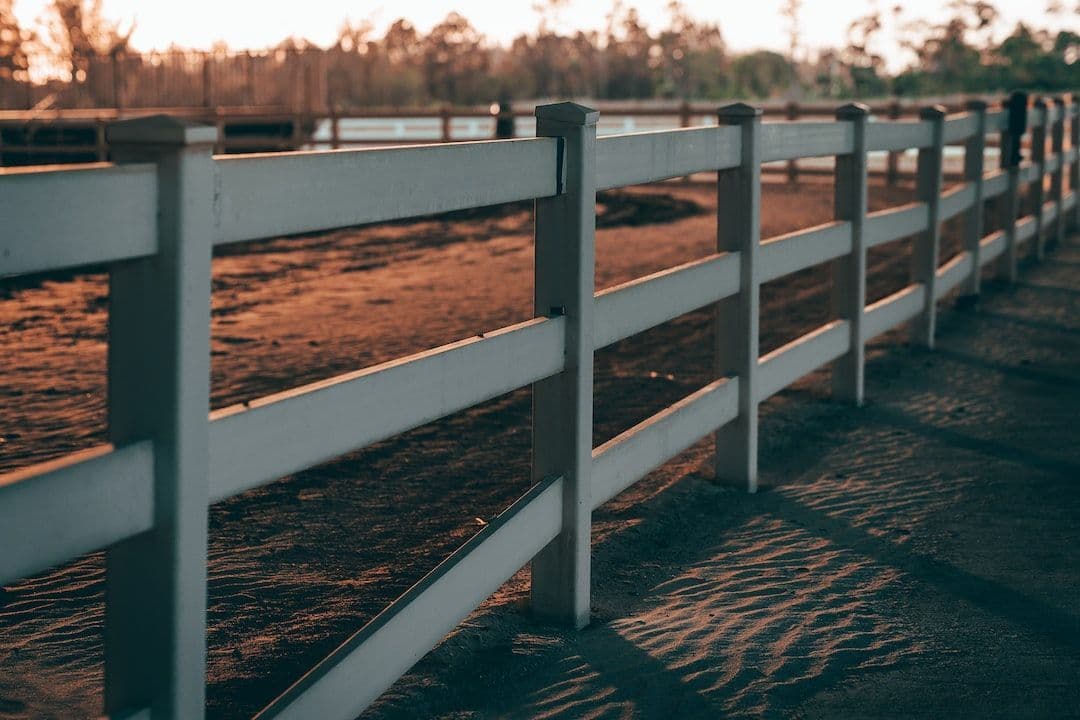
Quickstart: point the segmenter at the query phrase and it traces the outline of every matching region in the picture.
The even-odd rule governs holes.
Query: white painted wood
[[[708,434],[736,418],[738,411],[738,378],[725,378],[713,382],[613,438],[593,451],[593,509],[597,508]]]
[[[1017,221],[1016,226],[1016,240],[1018,244],[1034,237],[1037,227],[1037,223],[1034,215],[1027,215]]]
[[[153,451],[151,442],[145,441],[115,449],[109,444],[0,475],[0,548],[0,586],[8,583],[146,531],[152,527],[152,491]]]
[[[985,205],[985,174],[986,102],[972,101],[967,106],[975,122],[975,129],[965,143],[964,158],[964,176],[968,187],[972,189],[970,202],[964,217],[964,244],[972,259],[971,272],[965,281],[964,294],[970,296],[977,296],[981,289],[981,240],[984,233],[983,220]]]
[[[939,300],[944,297],[968,278],[976,267],[971,253],[965,250],[958,253],[939,268],[936,273],[937,279],[935,286],[936,299]]]
[[[1058,211],[1057,205],[1052,201],[1045,201],[1042,206],[1040,216],[1040,220],[1043,227],[1049,227],[1057,217]]]
[[[952,144],[957,143],[979,133],[979,121],[975,113],[971,112],[966,112],[958,114],[952,115],[946,118],[943,136],[945,144]]]
[[[1076,202],[1076,194],[1080,184],[1080,98],[1077,94],[1073,93],[1070,107],[1071,115],[1069,134],[1070,138],[1070,148],[1067,153],[1067,160],[1069,167],[1069,182],[1070,192],[1074,202],[1069,206],[1072,211],[1071,224],[1073,231],[1080,230],[1080,202]]]
[[[922,312],[925,305],[926,289],[922,284],[912,284],[872,304],[867,306],[864,320],[867,340],[872,339],[916,317]]]
[[[1059,96],[1054,98],[1053,110],[1054,114],[1051,130],[1051,147],[1052,157],[1047,160],[1046,172],[1051,173],[1051,182],[1049,194],[1049,199],[1054,205],[1054,215],[1053,224],[1049,229],[1047,241],[1057,246],[1064,242],[1065,232],[1065,223],[1060,211],[1063,195],[1065,178],[1063,157],[1065,128],[1064,119],[1066,113],[1064,99]]]
[[[558,188],[557,140],[553,138],[524,139],[458,143],[394,148],[282,153],[217,158],[218,244],[343,227],[555,195]]]
[[[352,720],[409,669],[558,534],[561,526],[562,478],[552,478],[538,484],[358,632],[352,636],[256,716],[256,720],[289,719]]]
[[[1027,110],[1027,124],[1028,128],[1033,130],[1040,127],[1045,127],[1047,118],[1045,110],[1045,106],[1039,106],[1040,98],[1036,100],[1032,107]]]
[[[929,209],[926,202],[916,202],[870,213],[866,217],[864,229],[867,247],[873,247],[895,241],[925,231],[929,226]]]
[[[983,238],[980,242],[981,247],[980,262],[983,265],[989,264],[1000,256],[1006,250],[1006,234],[1004,230],[998,230]]]
[[[920,118],[930,123],[933,129],[933,144],[919,150],[916,177],[916,196],[919,201],[927,203],[928,228],[914,237],[910,282],[923,284],[927,288],[925,309],[913,325],[913,341],[933,350],[935,342],[937,307],[935,285],[941,233],[941,191],[943,179],[943,132],[945,112],[941,106],[930,106],[920,110]]]
[[[597,293],[594,323],[595,350],[675,318],[686,313],[735,294],[739,291],[739,252],[730,252],[713,255],[614,286]]]
[[[987,113],[986,118],[986,131],[989,133],[997,133],[1007,129],[1008,125],[1008,115],[1007,111],[1001,109]]]
[[[1064,196],[1062,204],[1063,211],[1073,210],[1077,208],[1077,191],[1071,191]]]
[[[1034,183],[1040,176],[1039,168],[1037,164],[1030,162],[1022,163],[1021,162],[1019,179],[1022,184]]]
[[[867,124],[867,151],[892,151],[928,147],[933,143],[932,125],[925,121],[877,121]]]
[[[939,217],[941,222],[948,220],[973,207],[976,193],[976,188],[973,182],[967,182],[956,185],[940,196]]]
[[[744,486],[750,494],[756,492],[758,468],[758,415],[757,382],[759,346],[760,272],[761,114],[762,110],[738,102],[719,109],[718,120],[719,126],[736,127],[740,130],[742,151],[740,167],[718,172],[718,203],[717,252],[740,252],[740,293],[717,303],[715,336],[716,352],[715,378],[738,376],[739,413],[735,421],[725,425],[716,432],[715,471],[718,479]]]
[[[854,138],[852,154],[837,156],[834,189],[834,211],[837,219],[849,223],[851,230],[851,251],[833,262],[830,304],[833,316],[846,321],[849,332],[848,350],[833,363],[831,371],[832,396],[859,406],[864,402],[865,339],[863,335],[863,318],[866,299],[867,253],[865,235],[865,222],[868,201],[867,174],[866,129],[870,111],[866,105],[851,104],[837,109],[836,117],[852,125]]]
[[[210,496],[215,502],[408,430],[560,372],[564,368],[565,318],[536,319],[385,363],[215,411],[210,428]]]
[[[762,242],[760,253],[760,282],[765,283],[787,275],[834,259],[850,253],[852,248],[852,223],[848,221],[834,221],[814,227],[774,237]]]
[[[737,166],[740,161],[739,132],[733,127],[703,127],[607,136],[597,139],[597,190],[601,190],[662,180],[707,171],[714,171]]]
[[[758,401],[762,402],[806,375],[835,360],[850,350],[850,330],[848,320],[836,320],[800,337],[761,357],[760,362]]]
[[[778,123],[762,123],[762,145],[761,158],[763,163],[809,157],[820,157],[852,153],[853,141],[853,131],[850,123],[840,122],[782,122]]]
[[[213,130],[161,115],[117,123],[109,128],[112,153],[119,163],[157,161],[157,255],[114,265],[110,270],[109,367],[109,438],[117,447],[149,438],[154,443],[153,500],[153,530],[108,547],[106,554],[104,653],[104,709],[109,716],[149,706],[155,718],[202,718],[205,706],[207,529],[208,521],[207,464],[210,357],[210,272],[213,230]]]
[[[145,164],[118,167],[97,164],[83,167],[0,170],[0,216],[4,225],[0,237],[0,277],[112,262],[151,255],[156,252],[156,173],[153,166]]]
[[[998,222],[1004,231],[1005,239],[1005,249],[996,268],[996,277],[1007,282],[1015,282],[1018,271],[1018,244],[1016,232],[1016,226],[1020,205],[1021,168],[1017,163],[1017,144],[1020,140],[1010,132],[1008,119],[1013,105],[1026,104],[1026,97],[1015,93],[1009,98],[1007,108],[1003,111],[1006,116],[999,137],[999,165],[1006,178],[1006,189],[997,203]]]
[[[536,201],[534,314],[561,313],[565,319],[565,367],[558,373],[533,384],[533,437],[532,478],[535,483],[548,476],[563,477],[561,533],[536,555],[531,566],[531,604],[534,612],[557,623],[579,629],[589,624],[591,607],[591,500],[594,316],[596,156],[596,127],[600,113],[572,102],[537,107],[537,135],[561,138],[565,190],[561,195]]]
[[[988,199],[996,197],[1006,192],[1008,188],[1008,175],[1006,171],[999,170],[985,174],[983,182],[983,193],[984,199]]]

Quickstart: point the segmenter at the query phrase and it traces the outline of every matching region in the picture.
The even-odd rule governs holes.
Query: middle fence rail
[[[974,296],[984,267],[1011,281],[1022,250],[1037,258],[1080,222],[1080,102],[1034,103],[1017,93],[1001,111],[976,101],[962,114],[926,107],[918,121],[878,121],[860,104],[838,109],[835,122],[761,124],[761,110],[740,104],[720,109],[717,126],[596,138],[597,112],[568,102],[536,108],[540,138],[421,147],[213,157],[214,130],[164,116],[126,121],[109,128],[118,163],[0,172],[0,277],[101,265],[110,269],[110,444],[0,475],[0,585],[93,551],[106,550],[105,713],[113,717],[203,717],[205,707],[207,512],[210,504],[522,387],[534,386],[534,487],[263,710],[259,718],[354,718],[513,574],[532,561],[534,608],[558,622],[579,628],[589,621],[591,511],[705,436],[716,433],[716,475],[756,489],[758,404],[805,375],[831,364],[834,395],[858,406],[863,400],[864,349],[870,339],[910,321],[917,343],[933,347],[937,302],[955,290]],[[530,199],[536,201],[535,317],[529,321],[210,413],[209,405],[210,260],[217,245]],[[719,173],[716,253],[594,294],[595,191],[705,172]],[[716,379],[599,447],[592,447],[592,364],[594,351],[698,308],[716,306]],[[771,239],[760,239],[760,164],[822,155],[836,157],[835,221]],[[766,282],[823,262],[833,265],[833,320],[762,357],[758,348],[759,287]],[[919,151],[915,203],[867,213],[867,154],[910,148]],[[885,299],[866,305],[867,250],[915,235],[911,282]],[[965,181],[942,193],[942,153],[946,143],[965,146]],[[960,215],[965,219],[965,249],[940,263],[940,224]],[[986,135],[1001,137],[1000,169],[984,169]],[[983,233],[984,214],[991,199],[1000,230]],[[1035,137],[1030,162],[1019,153],[1025,133]],[[1028,215],[1018,216],[1026,188]]]

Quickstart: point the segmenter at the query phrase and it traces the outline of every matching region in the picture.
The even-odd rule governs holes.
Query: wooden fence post
[[[721,126],[738,126],[741,130],[741,161],[740,166],[718,172],[718,219],[717,248],[719,252],[740,252],[740,293],[718,303],[716,318],[716,371],[718,377],[738,376],[739,417],[716,432],[716,478],[742,484],[752,493],[757,489],[758,404],[757,393],[757,375],[759,355],[759,319],[760,271],[757,259],[760,249],[761,124],[762,110],[742,103],[720,107],[717,120]]]
[[[1019,166],[1021,157],[1021,141],[1026,128],[1027,94],[1020,92],[1013,92],[1003,105],[1007,111],[1007,126],[1000,134],[1000,166],[1007,172],[1007,186],[1005,194],[1001,198],[1001,223],[1005,232],[1006,248],[998,267],[998,277],[1012,283],[1016,281],[1018,272],[1018,252],[1016,227],[1020,206]]]
[[[931,123],[933,141],[930,146],[918,149],[916,181],[916,200],[927,203],[929,224],[927,230],[916,236],[913,249],[911,278],[913,282],[922,283],[925,289],[925,299],[923,312],[916,317],[913,329],[913,341],[932,350],[936,329],[936,275],[939,259],[940,233],[940,200],[942,184],[945,109],[940,104],[921,108],[919,115],[920,119]]]
[[[211,57],[211,53],[207,52],[201,53],[202,61],[202,103],[205,108],[209,109],[214,107],[212,79]]]
[[[112,266],[110,277],[109,362],[109,439],[118,446],[149,437],[154,447],[154,528],[146,533],[113,546],[106,552],[105,627],[105,711],[112,716],[150,706],[152,717],[176,720],[204,717],[206,657],[206,564],[207,560],[210,271],[213,224],[213,129],[161,115],[116,123],[108,130],[117,162],[157,162],[158,193],[158,254]]]
[[[451,110],[449,106],[444,104],[440,108],[440,128],[441,142],[445,143],[450,141],[452,136],[452,121]]]
[[[562,532],[532,560],[531,604],[538,614],[579,629],[588,624],[590,615],[593,359],[594,255],[596,176],[595,167],[597,111],[574,103],[557,103],[536,108],[537,136],[561,138],[563,190],[556,196],[535,201],[535,312],[537,316],[563,315],[566,325],[566,368],[560,373],[533,384],[533,447],[532,474],[535,483],[552,474],[563,476]]]
[[[854,132],[854,144],[851,154],[837,155],[834,190],[835,219],[850,222],[852,231],[852,250],[850,254],[832,261],[832,316],[846,319],[849,323],[851,349],[832,365],[832,392],[835,397],[861,405],[864,399],[865,340],[862,327],[866,301],[866,250],[863,229],[867,208],[867,160],[866,127],[870,111],[866,105],[856,103],[843,106],[836,111],[836,120],[851,122]]]
[[[1080,231],[1080,153],[1076,153],[1070,168],[1070,190],[1074,195],[1072,226],[1073,231]],[[1071,96],[1070,106],[1072,114],[1070,121],[1070,148],[1075,152],[1080,146],[1080,96],[1075,93]]]
[[[1051,127],[1051,148],[1057,164],[1055,170],[1051,175],[1050,199],[1053,201],[1056,213],[1053,225],[1053,232],[1047,240],[1050,247],[1060,245],[1064,239],[1064,213],[1062,205],[1063,196],[1064,166],[1064,137],[1066,105],[1063,97],[1057,96],[1051,99],[1056,110],[1057,116]]]
[[[516,124],[512,104],[507,98],[497,103],[497,110],[495,124],[495,139],[513,139],[516,135]]]
[[[108,143],[106,133],[106,125],[105,121],[102,117],[98,117],[95,122],[95,157],[97,162],[106,162],[108,159]]]
[[[886,184],[891,187],[897,184],[899,175],[898,168],[899,157],[900,153],[896,151],[889,151],[887,155]],[[890,120],[898,120],[901,116],[901,105],[899,100],[895,99],[890,103],[888,116]]]
[[[686,128],[691,126],[691,108],[689,102],[685,99],[683,99],[679,106],[679,126],[682,128]]]
[[[987,102],[980,100],[969,100],[965,106],[967,111],[974,114],[976,118],[976,129],[974,134],[966,140],[964,154],[964,181],[972,184],[974,191],[974,199],[971,208],[966,211],[964,223],[965,248],[972,256],[972,273],[963,285],[962,293],[970,298],[979,296],[981,283],[981,242],[984,232],[984,175]]]
[[[798,162],[795,158],[787,160],[787,177],[788,183],[793,184],[797,183],[798,179]],[[791,101],[786,104],[786,118],[788,122],[794,122],[798,120],[799,116],[799,104],[795,101]]]
[[[1045,100],[1040,97],[1033,104],[1035,111],[1031,129],[1031,145],[1032,159],[1036,172],[1036,178],[1029,186],[1028,191],[1034,214],[1035,232],[1032,241],[1031,256],[1038,260],[1042,260],[1045,253],[1045,229],[1042,217],[1042,207],[1045,199],[1044,186],[1045,176],[1047,107]]]
[[[1073,215],[1070,221],[1072,231],[1080,231],[1080,152],[1074,158],[1069,170],[1070,176],[1069,187],[1075,198],[1073,209]],[[1080,95],[1073,93],[1068,108],[1072,114],[1070,120],[1070,149],[1075,151],[1080,145]]]

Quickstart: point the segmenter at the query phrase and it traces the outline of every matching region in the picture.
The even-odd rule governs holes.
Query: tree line
[[[909,96],[1030,88],[1039,91],[1072,90],[1080,85],[1080,35],[1068,29],[1041,29],[1019,24],[1000,40],[993,39],[1001,18],[995,6],[984,0],[950,0],[951,15],[944,22],[902,21],[902,8],[868,14],[850,22],[845,46],[800,53],[800,0],[787,0],[782,10],[792,39],[786,53],[764,50],[746,53],[730,52],[718,23],[695,20],[678,0],[668,3],[666,24],[661,29],[649,29],[635,8],[615,0],[603,28],[560,32],[558,16],[569,0],[541,0],[535,5],[537,28],[502,45],[489,40],[464,16],[453,11],[426,33],[401,18],[379,33],[370,21],[344,22],[333,45],[324,49],[294,36],[261,53],[235,52],[221,45],[204,54],[176,48],[160,53],[138,53],[131,43],[133,27],[104,19],[101,0],[52,0],[37,29],[22,28],[12,10],[13,0],[0,0],[0,82],[9,91],[44,85],[62,94],[83,94],[88,104],[148,104],[155,85],[171,83],[175,92],[155,98],[191,98],[187,102],[263,102],[252,89],[260,82],[284,99],[280,86],[316,82],[320,100],[342,107],[486,104],[496,99],[582,97],[609,100],[645,99],[692,100]],[[891,74],[879,49],[889,22],[912,60],[904,70]],[[1053,3],[1047,11],[1064,26],[1075,26],[1080,10]],[[36,63],[50,70],[51,80],[32,79]]]

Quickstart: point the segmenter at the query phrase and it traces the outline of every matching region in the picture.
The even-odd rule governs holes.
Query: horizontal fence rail
[[[253,157],[224,158],[218,161],[218,236],[214,243],[228,243],[284,234],[302,233],[557,195],[559,189],[557,140],[552,138],[527,139],[392,149],[270,154]]]
[[[535,320],[366,369],[213,412],[210,430],[210,496],[217,501],[374,443],[560,372],[564,367],[563,317]],[[298,447],[295,437],[305,439]]]
[[[588,530],[592,511],[701,439],[717,432],[716,475],[736,460],[749,489],[756,487],[756,406],[815,370],[832,367],[834,393],[860,404],[865,344],[911,321],[917,341],[932,347],[936,303],[953,293],[975,294],[984,269],[1012,280],[1022,246],[1034,257],[1080,222],[1080,104],[1076,99],[1032,106],[1018,93],[998,112],[977,103],[958,115],[930,107],[917,122],[876,120],[863,105],[841,107],[834,122],[761,123],[760,111],[742,104],[724,108],[717,126],[596,137],[597,112],[569,103],[541,107],[543,138],[449,145],[211,158],[212,135],[175,118],[152,118],[118,123],[114,136],[129,147],[119,164],[0,172],[0,277],[102,265],[113,275],[109,366],[175,373],[177,388],[206,388],[207,365],[189,353],[132,355],[133,329],[153,330],[136,311],[140,292],[165,284],[165,298],[190,299],[191,288],[205,288],[198,315],[162,315],[162,323],[185,321],[185,336],[205,344],[209,330],[209,261],[212,245],[317,231],[521,200],[537,200],[537,316],[522,323],[210,413],[190,427],[181,446],[168,414],[191,397],[163,394],[152,434],[139,429],[139,392],[118,375],[109,402],[122,403],[107,445],[0,475],[0,583],[6,583],[105,547],[111,573],[164,573],[170,563],[147,563],[146,536],[174,549],[171,562],[189,572],[206,565],[205,538],[180,533],[161,509],[199,508],[379,441],[531,384],[543,422],[535,426],[534,473],[554,447],[573,447],[522,498],[275,700],[258,717],[354,718],[516,571],[531,562],[543,565],[537,607],[588,607]],[[592,293],[595,191],[713,171],[720,177],[718,253]],[[715,303],[719,329],[716,380],[596,448],[590,446],[591,360],[593,351]],[[760,163],[836,156],[836,220],[764,241],[760,240]],[[762,356],[757,353],[757,295],[760,285],[825,262],[834,267],[834,320]],[[136,671],[107,643],[105,684],[130,689],[107,695],[106,713],[116,716],[189,716],[203,696],[189,684],[173,693],[166,661]],[[867,152],[918,150],[918,202],[873,212],[866,211]],[[866,252],[875,246],[915,237],[913,272],[906,287],[866,305]],[[159,593],[185,593],[165,577],[146,577],[152,602],[205,659],[205,607]],[[942,192],[942,152],[946,143],[965,146],[965,181]],[[185,447],[207,482],[193,497],[181,482],[170,448]],[[940,224],[961,219],[967,228],[963,249],[940,263]],[[563,594],[556,580],[585,568],[584,581]],[[988,139],[1000,144],[999,168],[984,168]],[[133,678],[151,678],[154,690],[131,692]],[[191,317],[206,317],[206,336],[194,331]],[[188,419],[209,401],[183,405]],[[107,614],[107,630],[122,622],[123,613]],[[1028,136],[1035,138],[1028,161],[1021,154]],[[984,214],[998,227],[983,229]]]

